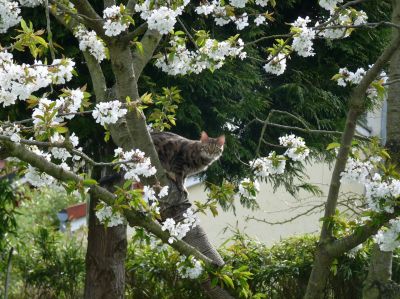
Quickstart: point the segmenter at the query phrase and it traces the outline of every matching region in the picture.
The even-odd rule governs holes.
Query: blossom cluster
[[[338,3],[342,3],[344,1],[342,0],[319,0],[319,5],[323,8],[330,11],[331,12],[333,12],[337,6]]]
[[[288,148],[284,154],[294,161],[304,161],[308,156],[310,152],[309,148],[307,147],[303,138],[302,137],[298,137],[293,134],[289,134],[291,135],[287,135],[280,137],[279,138],[279,144]]]
[[[94,30],[88,31],[85,27],[81,25],[74,31],[74,35],[79,41],[79,46],[80,50],[85,51],[87,50],[98,62],[100,62],[106,58],[106,49],[104,43],[97,35]]]
[[[278,53],[275,55],[270,54],[267,59],[269,62],[263,66],[264,70],[268,73],[274,74],[279,76],[280,75],[284,73],[286,69],[286,61],[287,55],[283,53]]]
[[[32,186],[37,187],[41,187],[54,185],[56,183],[55,179],[51,176],[39,171],[38,169],[30,165],[28,165],[28,167],[25,172],[25,174],[21,181],[22,183],[27,182],[31,184]],[[36,146],[32,146],[31,145],[30,150],[36,154],[44,158],[48,161],[52,160],[51,159],[51,155],[38,149]],[[65,163],[61,165],[60,166],[64,168],[68,168]]]
[[[277,155],[274,151],[269,153],[268,157],[264,157],[258,158],[250,162],[254,171],[254,174],[258,177],[262,177],[262,178],[277,174],[283,174],[285,169],[286,163],[286,158],[282,155]]]
[[[365,194],[367,201],[368,207],[373,211],[380,212],[383,210],[386,212],[390,213],[394,212],[394,208],[396,205],[396,200],[400,195],[400,181],[396,179],[388,178],[390,179],[384,179],[377,173],[375,173],[371,180],[366,180],[365,185]]]
[[[366,74],[366,70],[363,68],[359,68],[354,72],[349,71],[345,66],[344,68],[340,68],[338,74],[333,77],[334,80],[336,80],[338,85],[343,87],[355,85],[359,84],[363,78]],[[380,74],[368,88],[367,91],[367,97],[373,99],[379,97],[379,94],[376,87],[373,86],[376,82],[380,87],[388,81],[388,77],[385,71],[382,71]]]
[[[59,113],[67,114],[63,116],[63,118],[70,119],[74,118],[75,115],[81,107],[83,99],[84,99],[84,94],[82,90],[78,88],[79,89],[64,89],[63,92],[57,100],[56,100]]]
[[[107,124],[113,124],[117,122],[119,118],[120,118],[126,115],[127,111],[127,109],[123,108],[121,108],[122,104],[120,101],[116,100],[112,101],[106,102],[101,102],[97,104],[96,105],[92,113],[93,118],[95,119],[97,123],[99,123],[103,126]]]
[[[121,169],[125,170],[124,179],[131,179],[137,182],[140,182],[140,176],[149,177],[156,173],[156,169],[153,165],[152,167],[150,158],[146,157],[144,153],[138,149],[125,152],[120,147],[114,150],[116,159],[114,162],[121,162]]]
[[[223,26],[232,22],[236,24],[237,30],[241,30],[249,26],[249,17],[247,13],[243,13],[237,16],[230,13],[229,14],[226,5],[222,5],[222,1],[216,0],[210,1],[212,2],[204,1],[200,5],[196,7],[195,12],[200,15],[208,16],[209,15],[213,16],[216,25]],[[231,0],[229,4],[231,8],[237,8],[239,9],[244,8],[249,1],[247,0]],[[266,22],[266,18],[262,14],[255,16],[254,23],[258,26]],[[263,7],[267,6],[269,0],[256,0],[255,4]]]
[[[21,5],[22,6],[31,7],[35,7],[44,3],[44,0],[18,0]]]
[[[60,147],[52,147],[50,150],[52,155],[54,158],[62,160],[64,162],[69,158],[73,157],[68,151],[66,148]],[[65,142],[65,137],[60,134],[56,132],[53,136],[50,137],[50,142],[56,144],[58,143],[61,144]],[[68,140],[73,147],[75,148],[77,147],[79,143],[79,138],[74,134],[76,133],[72,133]],[[80,156],[74,156],[74,159],[79,160]],[[79,151],[83,148],[78,148]]]
[[[398,219],[393,219],[389,221],[389,226],[387,230],[381,230],[376,234],[375,239],[376,243],[379,245],[381,251],[392,251],[397,248],[400,247],[400,241],[399,237],[400,233],[400,220]]]
[[[173,30],[175,25],[177,21],[177,17],[183,13],[184,7],[188,5],[190,1],[186,0],[182,1],[182,5],[178,6],[173,9],[167,6],[162,6],[156,7],[152,4],[150,0],[146,0],[139,4],[135,4],[135,11],[140,13],[141,18],[147,21],[148,27],[150,29],[156,30],[161,34],[167,34]]]
[[[188,208],[186,212],[184,213],[183,214],[184,219],[176,224],[175,220],[172,218],[167,218],[164,222],[162,226],[162,230],[164,231],[168,231],[170,235],[168,241],[171,245],[175,240],[180,240],[184,237],[185,237],[188,232],[199,224],[199,218],[194,213],[192,209]]]
[[[105,34],[108,36],[116,36],[127,29],[129,26],[129,22],[123,18],[123,11],[125,10],[125,6],[123,5],[119,6],[113,5],[114,6],[107,7],[103,12],[103,17],[105,20],[103,27],[105,30]]]
[[[353,158],[349,157],[351,158],[348,158],[344,172],[341,173],[341,183],[351,183],[353,182],[366,183],[367,181],[371,171],[373,170],[374,166],[370,161],[361,161],[357,159]]]
[[[324,38],[331,39],[337,39],[349,37],[352,31],[345,26],[358,26],[366,23],[368,18],[367,14],[363,11],[358,11],[354,9],[344,9],[339,12],[339,16],[334,18],[335,19],[330,18],[325,22],[329,23],[326,29],[322,28],[318,33],[318,35]],[[320,26],[318,22],[314,26],[318,28]]]
[[[239,184],[239,195],[245,198],[251,199],[255,199],[257,194],[260,190],[260,185],[258,181],[256,179],[253,183],[249,178],[244,178]]]
[[[64,93],[55,101],[45,98],[41,98],[38,100],[38,104],[33,110],[32,114],[35,133],[39,135],[47,131],[47,129],[57,126],[60,126],[62,122],[66,119],[72,119],[81,106],[84,96],[83,92],[79,89],[69,90],[71,89],[63,89]],[[59,115],[63,113],[63,116]]]
[[[279,138],[280,145],[284,146],[288,148],[284,154],[285,155],[279,155],[274,151],[270,152],[267,157],[261,157],[249,162],[251,166],[255,177],[259,179],[266,178],[272,175],[279,175],[284,173],[286,165],[287,157],[294,161],[301,162],[307,158],[310,152],[303,139],[292,134],[290,135],[286,135]],[[258,180],[252,181],[248,178],[244,178],[239,184],[239,195],[246,198],[254,199],[259,191],[259,185]]]
[[[109,206],[105,205],[101,208],[99,209],[95,212],[97,219],[98,217],[99,222],[107,225],[107,227],[111,227],[121,225],[123,224],[125,219],[120,213],[113,211],[113,209]]]
[[[0,0],[0,33],[5,33],[9,28],[14,26],[18,24],[19,23],[21,19],[20,15],[19,15],[21,11],[18,2],[14,1],[4,0]]]
[[[4,128],[0,126],[0,133],[1,135],[10,137],[11,141],[16,142],[14,143],[19,143],[21,139],[21,137],[19,133],[20,132],[20,128],[18,125],[14,124],[13,125],[9,125],[4,127]]]
[[[305,18],[299,17],[292,25],[291,31],[296,33],[293,39],[292,48],[299,55],[304,57],[313,56],[316,54],[313,50],[313,40],[316,34],[314,29],[306,27],[311,21],[308,16]]]
[[[185,257],[181,257],[180,262],[177,263],[177,270],[179,274],[182,278],[196,279],[201,276],[204,270],[201,262],[192,256],[187,259]]]
[[[35,61],[34,65],[24,64],[19,65],[14,62],[12,54],[2,50],[0,53],[0,80],[2,83],[0,87],[0,104],[7,106],[15,104],[16,100],[25,100],[34,92],[51,84],[63,84],[72,78],[73,67],[75,64],[72,60],[67,58],[59,59],[55,59],[51,65],[45,65],[40,61]]]
[[[214,39],[207,39],[199,49],[195,51],[188,50],[185,44],[181,38],[176,37],[170,41],[173,55],[164,56],[157,59],[155,65],[170,75],[184,75],[190,73],[194,73],[198,74],[207,69],[218,69],[222,67],[227,57],[235,57],[237,56],[242,59],[246,57],[246,52],[243,51],[244,45],[242,40],[238,38],[237,42],[228,40],[226,41],[219,42]]]

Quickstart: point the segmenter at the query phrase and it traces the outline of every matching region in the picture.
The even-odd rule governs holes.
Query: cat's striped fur
[[[211,138],[204,132],[202,132],[200,140],[191,140],[170,132],[152,132],[151,135],[161,163],[168,173],[176,182],[178,187],[181,191],[185,191],[184,184],[185,178],[190,175],[196,174],[207,169],[210,164],[211,164],[221,156],[224,148],[225,138],[223,135],[217,138]]]

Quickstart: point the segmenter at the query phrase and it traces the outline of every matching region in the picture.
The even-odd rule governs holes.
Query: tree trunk
[[[126,225],[121,225],[105,229],[104,225],[98,223],[95,214],[95,208],[98,202],[96,198],[91,198],[89,208],[89,219],[88,246],[86,256],[86,266],[85,299],[115,299],[124,298],[125,282],[125,261],[127,248]]]
[[[340,186],[340,174],[344,171],[354,135],[357,121],[359,117],[365,110],[365,98],[366,90],[372,82],[379,74],[385,65],[393,56],[400,46],[400,36],[398,31],[394,31],[391,43],[385,49],[381,55],[356,87],[352,91],[349,102],[349,109],[339,151],[333,172],[326,204],[324,218],[320,236],[319,245],[316,250],[314,263],[307,287],[305,299],[318,299],[322,297],[326,285],[331,263],[334,258],[339,256],[362,242],[346,242],[342,241],[349,241],[348,237],[341,240],[335,240],[332,231],[332,218],[335,214]],[[400,15],[400,0],[395,0],[393,7],[393,15]],[[371,226],[371,235],[376,232]],[[352,247],[346,246],[350,244]]]
[[[12,246],[9,252],[7,264],[6,276],[5,280],[4,291],[4,299],[8,299],[8,291],[10,283],[11,268],[12,262],[12,258],[14,249]]]
[[[392,276],[392,260],[393,252],[384,252],[380,250],[378,245],[374,245],[371,257],[370,266],[368,276],[364,284],[363,295],[363,299],[394,298],[400,298],[400,288],[396,283],[391,280]],[[387,137],[386,145],[393,161],[398,164],[400,156],[400,83],[395,81],[400,80],[400,48],[392,56],[389,69],[389,82],[394,82],[389,85],[387,104],[387,121],[386,125]],[[400,5],[399,1],[392,1],[393,8],[392,23],[400,24],[400,14],[395,6]]]
[[[400,290],[399,286],[395,283],[391,281],[392,271],[392,260],[393,252],[384,252],[380,250],[378,245],[375,243],[372,253],[371,257],[369,270],[367,279],[364,283],[363,294],[363,299],[378,299],[382,298],[387,299],[391,299],[400,298],[399,292]]]

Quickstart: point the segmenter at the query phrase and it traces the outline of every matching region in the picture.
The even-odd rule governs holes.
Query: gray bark
[[[310,276],[305,296],[308,299],[317,299],[322,297],[329,273],[332,260],[336,257],[359,244],[368,236],[367,232],[374,233],[376,228],[370,227],[365,229],[362,234],[362,238],[354,235],[338,240],[334,240],[332,232],[331,217],[335,214],[340,186],[340,174],[344,171],[351,145],[355,132],[356,124],[359,117],[365,109],[364,104],[365,94],[368,87],[380,72],[383,67],[391,58],[400,45],[400,37],[397,31],[394,35],[390,44],[384,51],[375,63],[373,67],[369,70],[360,83],[352,92],[349,103],[349,109],[338,155],[333,172],[325,208],[325,213],[318,247],[316,251],[312,272]],[[395,14],[399,13],[400,9],[397,4],[395,7]]]
[[[400,298],[400,289],[399,285],[392,281],[392,262],[393,252],[385,252],[380,250],[378,245],[375,245],[372,252],[368,277],[364,283],[363,294],[363,299],[394,298]],[[387,103],[387,121],[386,126],[387,130],[387,140],[386,145],[393,161],[398,164],[400,156],[400,83],[396,81],[400,79],[400,49],[398,49],[391,58],[389,70],[389,82],[394,82],[389,85]],[[394,7],[392,15],[392,23],[400,24],[400,12]],[[392,1],[393,7],[400,5],[398,1]]]
[[[10,278],[12,262],[12,257],[14,249],[13,247],[12,247],[9,252],[7,266],[6,276],[5,280],[4,291],[4,299],[8,299],[8,293],[10,282]]]
[[[168,179],[162,167],[146,126],[144,115],[133,111],[127,115],[125,119],[120,122],[115,126],[110,127],[113,139],[115,143],[125,149],[137,148],[145,152],[151,159],[152,163],[157,169],[157,178],[162,185],[170,185],[170,192],[167,201],[162,202],[163,219],[169,213],[172,218],[179,219],[190,205],[184,193],[177,191],[176,185]],[[124,101],[127,96],[134,100],[139,98],[137,83],[137,76],[135,72],[141,72],[144,66],[143,59],[150,59],[151,55],[148,53],[140,59],[135,60],[129,48],[124,44],[116,43],[110,46],[110,54],[113,70],[116,80],[116,93],[117,97],[120,101]],[[208,240],[204,232],[200,227],[192,230],[186,238],[186,242],[196,248],[203,254],[211,259],[217,266],[223,266],[223,260]],[[211,298],[232,298],[229,293],[219,287],[211,288],[209,282],[205,282],[204,288]],[[150,30],[144,37],[147,43],[158,43],[159,39],[159,35],[153,36]],[[146,183],[155,184],[155,180],[148,180]]]
[[[400,298],[400,289],[399,285],[392,281],[391,282],[392,270],[392,260],[393,252],[384,252],[380,250],[378,245],[375,244],[372,252],[369,269],[368,276],[364,283],[363,294],[363,299],[391,299]]]
[[[126,226],[124,225],[108,228],[98,222],[94,213],[98,200],[93,196],[90,201],[89,214],[89,224],[88,245],[86,256],[86,270],[85,291],[84,298],[89,299],[117,299],[124,298],[125,284],[125,263],[127,247]]]

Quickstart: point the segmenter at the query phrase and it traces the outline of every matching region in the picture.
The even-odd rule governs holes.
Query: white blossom
[[[79,88],[77,89],[71,89],[73,90],[68,89],[64,90],[64,91],[63,95],[59,97],[60,98],[56,100],[57,104],[58,105],[56,105],[63,114],[70,114],[62,117],[68,119],[72,119],[78,111],[80,109],[82,102],[84,98],[84,93]]]
[[[332,12],[336,7],[338,3],[342,3],[344,1],[342,0],[319,0],[319,5],[323,8]]]
[[[158,197],[161,198],[162,198],[168,195],[169,190],[169,186],[164,186],[164,188],[163,186],[159,192]]]
[[[124,223],[124,218],[121,214],[117,212],[113,212],[112,208],[110,206],[104,205],[103,207],[95,212],[97,219],[98,217],[99,222],[104,224],[107,223],[107,227],[112,227],[116,226],[121,225]]]
[[[164,231],[168,231],[170,235],[168,242],[171,244],[176,240],[180,240],[184,237],[185,237],[188,232],[199,224],[199,219],[189,207],[186,212],[182,214],[184,218],[181,222],[177,223],[176,223],[174,219],[170,218],[167,218],[164,222],[162,226],[162,230]]]
[[[308,156],[310,152],[309,148],[305,145],[304,139],[302,137],[298,137],[293,134],[289,135],[286,135],[279,138],[280,145],[288,147],[288,148],[284,154],[290,158],[295,161],[304,161]]]
[[[177,13],[173,10],[167,7],[163,6],[158,9],[153,10],[149,17],[148,16],[147,21],[149,29],[157,30],[160,34],[167,34],[171,31],[172,31],[177,21],[177,19],[176,21]]]
[[[371,162],[367,161],[363,162],[356,159],[349,157],[351,158],[348,158],[344,172],[341,173],[341,183],[345,182],[350,183],[352,182],[365,183],[369,175],[371,170],[373,169],[373,165]]]
[[[181,6],[176,7],[173,9],[167,6],[161,6],[150,9],[151,4],[149,0],[145,0],[142,4],[135,4],[135,12],[141,12],[140,17],[147,21],[149,29],[157,30],[161,34],[167,34],[174,29],[174,27],[177,21],[177,16],[181,15],[186,5],[188,5],[190,1],[184,0]]]
[[[115,149],[115,155],[117,158],[116,162],[126,162],[121,164],[121,169],[125,170],[124,179],[132,179],[138,182],[140,181],[140,176],[150,177],[156,173],[156,169],[151,164],[150,158],[146,157],[144,153],[137,149],[125,152],[120,148]]]
[[[106,50],[105,46],[103,42],[97,35],[93,30],[89,31],[83,26],[82,25],[77,28],[74,33],[75,37],[79,40],[79,46],[80,50],[85,51],[87,50],[98,62],[100,62],[106,58]]]
[[[33,92],[45,87],[46,87],[52,83],[54,74],[58,74],[58,67],[49,67],[45,65],[40,61],[35,61],[34,66],[26,64],[19,65],[14,62],[12,54],[5,51],[0,51],[0,80],[2,83],[0,86],[0,104],[7,106],[14,104],[18,100],[26,100]],[[49,68],[51,68],[51,72],[49,72]]]
[[[194,258],[195,257],[190,257],[185,263],[185,257],[181,257],[181,259],[178,265],[177,272],[178,270],[179,275],[183,278],[197,279],[202,274],[204,270],[201,262]],[[186,265],[189,261],[190,266]]]
[[[254,170],[254,174],[258,177],[266,177],[272,174],[283,174],[285,169],[286,161],[285,157],[281,155],[276,155],[276,153],[275,152],[271,152],[267,157],[258,158],[250,162],[250,164]]]
[[[14,26],[18,24],[19,23],[21,19],[20,14],[21,10],[20,10],[18,2],[14,1],[4,0],[0,0],[0,33],[5,33],[9,28]]]
[[[254,23],[257,25],[255,26],[259,26],[265,23],[266,21],[266,17],[262,15],[259,15],[255,18]]]
[[[105,34],[108,36],[116,36],[127,29],[129,27],[129,23],[123,20],[123,15],[121,12],[121,8],[120,6],[112,5],[114,6],[107,7],[103,12],[103,17],[105,20],[103,27],[105,30]],[[122,9],[123,11],[126,7],[122,5]]]
[[[267,65],[266,63],[263,67],[266,72],[271,73],[276,75],[280,75],[283,74],[286,69],[286,55],[282,53],[278,53],[273,59],[272,57],[274,56],[270,55],[269,55],[267,59],[272,61],[267,62],[269,63]]]
[[[18,0],[21,5],[22,6],[31,7],[35,7],[40,5],[44,3],[44,0]]]
[[[292,24],[296,33],[293,39],[292,47],[294,51],[296,51],[298,55],[305,57],[316,55],[313,51],[313,41],[315,37],[315,31],[312,29],[307,27],[307,24],[311,21],[308,16],[305,18],[298,17],[298,19]]]
[[[120,118],[126,115],[127,111],[127,109],[123,108],[121,108],[122,104],[120,101],[116,100],[114,101],[97,103],[92,114],[93,118],[95,119],[97,123],[99,123],[103,126],[106,124],[113,124],[117,122]]]
[[[376,242],[379,246],[381,251],[392,251],[399,247],[400,245],[399,235],[400,233],[400,220],[398,219],[391,219],[389,222],[389,228],[386,230],[381,230],[376,234],[375,239]]]
[[[247,2],[247,0],[230,0],[230,4],[235,7],[240,8],[244,8]]]
[[[249,26],[248,17],[247,13],[243,13],[242,15],[236,18],[237,17],[231,17],[231,19],[235,22],[237,29],[238,30],[242,30],[248,26]]]
[[[185,45],[180,43],[178,38],[176,37],[169,42],[175,49],[173,56],[167,55],[157,59],[155,65],[160,68],[165,72],[171,75],[184,75],[192,72],[198,74],[206,69],[217,69],[222,67],[227,57],[238,57],[242,59],[246,57],[246,53],[243,51],[244,47],[244,42],[240,39],[236,41],[225,41],[219,42],[213,39],[209,39],[205,40],[204,45],[195,51],[188,50]]]
[[[267,5],[269,1],[270,0],[256,0],[255,2],[256,4],[261,6],[263,7],[267,6]]]
[[[16,143],[18,143],[21,141],[21,137],[19,133],[20,132],[20,128],[18,125],[14,124],[11,126],[12,125],[7,126],[4,128],[0,126],[0,134],[6,136],[10,137],[10,140]]]
[[[250,199],[255,199],[260,190],[260,186],[258,182],[259,181],[252,181],[248,178],[244,178],[239,184],[239,193],[242,197]]]
[[[52,64],[52,71],[50,72],[50,76],[54,84],[64,84],[72,79],[73,73],[73,67],[75,66],[75,62],[71,59],[67,58],[62,58],[64,59],[55,59]]]
[[[202,14],[207,15],[212,14],[214,11],[215,6],[212,4],[210,4],[206,3],[208,4],[203,4],[196,7],[195,12],[200,15]]]

